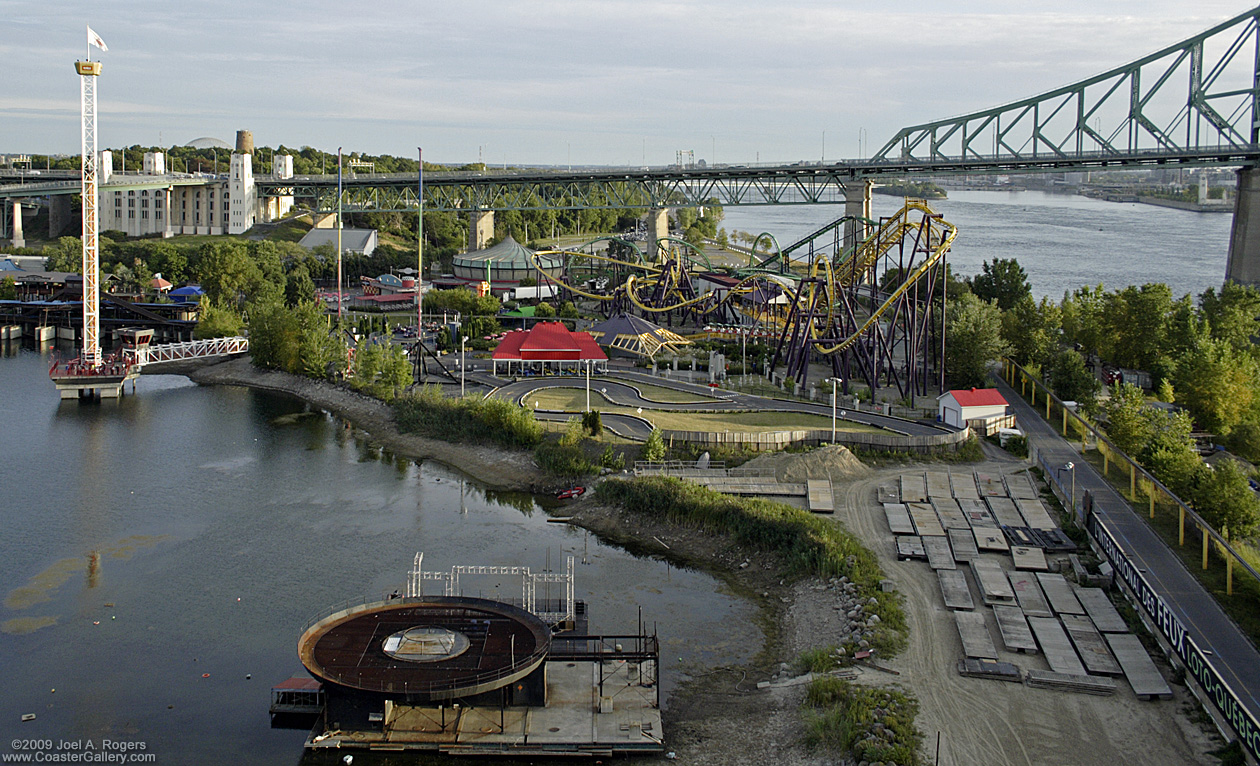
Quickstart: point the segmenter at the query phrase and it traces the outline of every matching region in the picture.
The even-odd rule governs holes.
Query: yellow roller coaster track
[[[952,244],[957,234],[957,228],[942,219],[920,200],[908,200],[900,211],[882,224],[877,232],[866,240],[852,256],[853,261],[840,264],[840,270],[848,272],[849,279],[842,286],[848,286],[877,263],[878,259],[894,246],[921,231],[927,240],[919,245],[925,249],[927,256],[871,314],[861,327],[846,338],[830,346],[815,346],[814,351],[829,355],[844,351],[870,330],[883,314],[933,266],[941,260]],[[923,214],[919,221],[912,221],[909,216],[916,211]],[[817,340],[820,333],[817,328],[811,328],[812,337]],[[827,265],[828,279],[832,279],[830,265]],[[830,310],[827,327],[831,326]]]

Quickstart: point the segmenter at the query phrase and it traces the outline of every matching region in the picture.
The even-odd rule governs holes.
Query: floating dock
[[[1053,617],[1053,613],[1034,574],[1023,572],[1013,571],[1008,573],[1008,578],[1017,598],[1020,608],[1027,617]]]
[[[993,609],[1004,645],[1010,651],[1016,652],[1033,653],[1037,652],[1037,646],[1024,614],[1019,607],[1013,606],[995,605]]]
[[[1037,572],[1037,579],[1052,609],[1058,614],[1085,615],[1085,611],[1073,593],[1071,586],[1061,574],[1045,572]]]
[[[1014,605],[1016,601],[1015,593],[1005,573],[997,563],[977,558],[970,563],[985,604],[990,605],[1000,604],[1005,605]]]
[[[930,504],[922,503],[907,503],[907,510],[915,526],[917,534],[921,536],[937,536],[944,537],[946,533],[939,520],[934,509]]]
[[[974,534],[970,529],[948,529],[948,536],[955,560],[961,563],[969,562],[979,557],[979,553]]]
[[[1102,637],[1088,617],[1067,614],[1059,616],[1071,641],[1088,672],[1095,675],[1117,676],[1122,674],[1121,668],[1112,655]]]
[[[835,511],[832,482],[828,479],[807,479],[806,487],[808,507],[811,512],[831,514]]]
[[[905,505],[900,503],[884,503],[883,507],[890,530],[894,535],[913,535],[915,530]]]
[[[1038,571],[1043,572],[1048,571],[1049,567],[1043,550],[1035,547],[1019,546],[1012,546],[1010,550],[1015,569],[1023,571]]]
[[[956,564],[946,536],[931,536],[925,535],[921,537],[928,560],[929,566],[934,570],[951,570],[956,569]]]

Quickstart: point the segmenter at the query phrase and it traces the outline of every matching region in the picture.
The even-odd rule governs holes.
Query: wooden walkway
[[[1020,607],[1026,616],[1047,617],[1053,617],[1053,613],[1048,604],[1034,574],[1023,572],[1014,571],[1008,573],[1008,578],[1015,593]]]
[[[1086,675],[1086,671],[1072,646],[1067,635],[1059,621],[1055,618],[1029,617],[1028,622],[1044,654],[1051,669],[1055,672],[1082,676]]]
[[[809,510],[814,513],[834,513],[834,502],[832,482],[828,479],[808,479],[806,483],[807,498]]]
[[[1037,645],[1024,614],[1020,608],[1015,606],[995,605],[993,609],[1005,647],[1010,651],[1033,653],[1037,652]]]
[[[1122,674],[1121,668],[1112,655],[1102,637],[1088,617],[1077,615],[1061,615],[1060,618],[1071,641],[1088,672],[1097,675],[1117,676]]]
[[[1155,665],[1138,637],[1132,634],[1122,634],[1115,633],[1104,636],[1107,642],[1134,692],[1141,699],[1171,699],[1173,695],[1169,686]]]
[[[1078,588],[1075,595],[1098,630],[1103,633],[1125,633],[1129,632],[1128,626],[1115,608],[1105,592],[1098,588]]]
[[[977,559],[969,562],[976,580],[984,602],[988,605],[1002,604],[1007,605],[1013,605],[1016,601],[1015,594],[1004,572],[997,563],[981,559]]]
[[[1041,587],[1053,610],[1058,614],[1085,615],[1085,611],[1073,593],[1071,586],[1061,574],[1044,572],[1039,572],[1036,576]]]
[[[963,646],[964,655],[969,658],[998,660],[997,651],[987,627],[982,613],[971,611],[954,611],[954,616]]]
[[[947,608],[954,610],[971,610],[975,608],[973,599],[967,583],[964,570],[938,570],[937,575],[942,592],[943,600]]]

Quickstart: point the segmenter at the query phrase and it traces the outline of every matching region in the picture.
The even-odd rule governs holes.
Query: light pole
[[[460,380],[461,388],[461,399],[465,394],[465,381],[466,355],[465,346],[469,336],[461,336],[461,347],[460,366],[461,376]]]
[[[1071,474],[1071,492],[1069,496],[1069,504],[1074,514],[1075,510],[1075,470],[1074,462],[1068,462],[1063,466],[1063,470],[1068,470]]]
[[[591,364],[592,360],[588,359],[586,367],[586,411],[588,414],[591,410],[590,401],[590,386]]]
[[[834,444],[836,440],[837,430],[837,403],[838,399],[837,384],[843,380],[835,377],[827,378],[833,385],[832,408],[832,443]]]

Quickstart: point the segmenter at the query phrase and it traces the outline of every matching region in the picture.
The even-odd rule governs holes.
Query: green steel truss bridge
[[[702,205],[714,200],[723,206],[844,203],[847,188],[860,180],[923,174],[1042,172],[1114,167],[1255,165],[1260,159],[1260,12],[1259,6],[1177,44],[1091,78],[1003,106],[902,129],[868,160],[780,165],[609,169],[554,172],[543,170],[425,173],[424,208],[431,211],[486,211],[599,208],[654,208]],[[418,178],[410,173],[342,176],[341,209],[349,211],[415,211],[418,206]],[[259,196],[292,196],[298,205],[326,213],[339,208],[336,175],[279,178],[255,176]],[[56,172],[12,183],[0,178],[0,199],[77,193],[77,172],[58,179]],[[102,189],[156,188],[204,183],[198,176],[127,176],[114,176]]]

